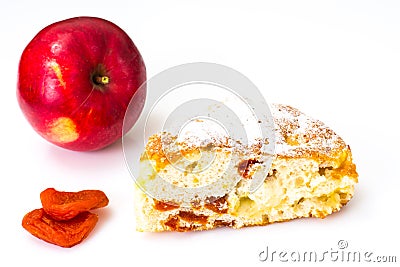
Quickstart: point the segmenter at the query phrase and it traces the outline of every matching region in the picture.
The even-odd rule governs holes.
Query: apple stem
[[[94,82],[99,85],[105,85],[109,83],[109,77],[107,76],[95,76],[94,78]]]

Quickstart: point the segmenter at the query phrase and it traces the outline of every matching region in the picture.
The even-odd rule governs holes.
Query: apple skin
[[[134,99],[137,113],[131,114],[126,123],[125,129],[130,129],[138,118],[144,106],[146,95],[146,86],[139,87],[146,81],[146,71],[144,62],[141,55],[131,39],[121,28],[111,22],[100,18],[90,17],[77,17],[54,23],[46,27],[35,36],[23,51],[19,65],[17,92],[17,98],[21,109],[32,127],[44,138],[55,145],[68,149],[78,151],[89,151],[101,149],[113,143],[121,137],[124,118],[126,110],[131,99],[135,95]]]

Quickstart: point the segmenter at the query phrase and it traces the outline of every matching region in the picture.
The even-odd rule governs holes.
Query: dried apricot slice
[[[88,236],[95,226],[98,220],[97,215],[87,211],[81,213],[72,219],[67,221],[59,221],[55,220],[51,217],[42,209],[36,209],[26,214],[22,221],[22,226],[29,232],[36,237],[50,243],[63,247],[71,247],[79,243]]]
[[[73,218],[82,212],[107,206],[109,201],[105,193],[99,190],[85,190],[77,192],[62,192],[58,191],[53,188],[49,188],[40,193],[40,197],[44,211],[50,216],[54,219],[59,220],[68,220]]]

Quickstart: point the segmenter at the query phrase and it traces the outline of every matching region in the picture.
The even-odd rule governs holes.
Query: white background
[[[258,254],[269,245],[270,250],[305,251],[337,250],[337,242],[341,239],[348,241],[350,251],[370,251],[377,255],[396,255],[400,262],[399,241],[399,146],[398,92],[400,88],[400,1],[161,1],[32,1],[5,1],[1,4],[0,43],[0,63],[1,165],[0,266],[162,266],[236,266],[269,265],[258,261]],[[19,58],[24,48],[37,32],[50,23],[79,15],[96,16],[113,21],[129,34],[143,55],[150,77],[167,68],[188,62],[205,61],[223,64],[236,69],[251,79],[262,91],[267,101],[290,104],[327,123],[350,144],[360,177],[353,200],[340,212],[324,219],[304,219],[262,227],[248,228],[239,230],[221,229],[206,232],[149,234],[135,232],[133,206],[133,182],[124,163],[120,141],[105,150],[91,153],[81,153],[64,150],[49,144],[33,131],[20,110],[16,100],[16,83]],[[98,211],[99,223],[89,237],[80,245],[67,249],[48,244],[33,237],[20,226],[25,213],[40,206],[39,193],[49,186],[66,191],[89,189],[101,189],[109,196],[110,202],[108,208]],[[326,259],[325,264],[334,264]]]

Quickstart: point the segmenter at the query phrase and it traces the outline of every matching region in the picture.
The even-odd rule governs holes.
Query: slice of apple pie
[[[224,170],[223,166],[234,153],[234,149],[230,142],[223,140],[214,140],[212,144],[204,144],[180,146],[180,153],[174,153],[196,161],[200,154],[206,155],[212,146],[213,156],[212,163],[206,171],[196,172],[197,164],[187,164],[181,169],[174,168],[173,163],[179,164],[180,157],[170,158],[166,156],[161,146],[164,133],[157,134],[150,137],[140,160],[140,175],[148,179],[139,180],[135,187],[135,202],[136,230],[149,232],[205,230],[223,226],[238,228],[246,226],[264,225],[304,217],[313,217],[322,218],[340,209],[352,198],[358,177],[350,148],[338,135],[320,121],[313,119],[296,109],[287,105],[273,104],[271,108],[275,126],[275,154],[270,168],[263,183],[253,192],[249,192],[248,188],[254,174],[262,162],[262,154],[255,145],[238,151],[241,162],[235,166],[236,171],[228,174],[235,177],[234,189],[219,197],[210,197],[203,201],[194,201],[189,205],[180,205],[170,201],[157,200],[144,192],[140,181],[147,181],[161,173],[172,184],[185,187],[194,187],[200,183],[211,183],[221,175]],[[176,137],[169,137],[172,141]]]

